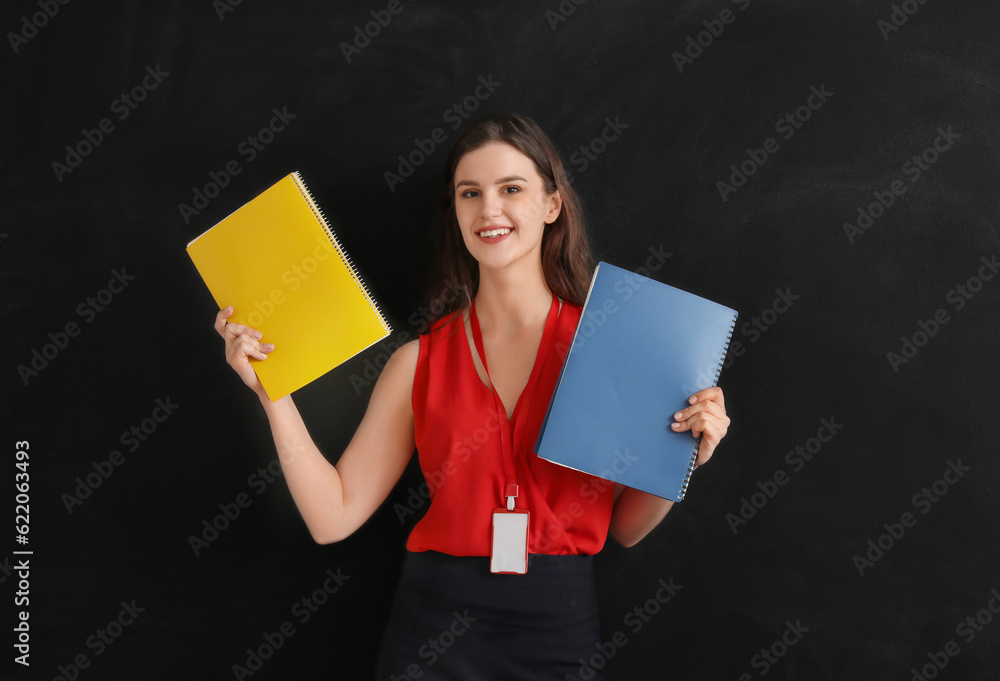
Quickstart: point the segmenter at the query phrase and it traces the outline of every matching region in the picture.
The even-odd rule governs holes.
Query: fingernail
[[[680,428],[680,424],[678,423],[674,423],[670,426],[675,429],[676,429]]]
[[[254,333],[254,337],[258,339],[262,338],[262,333],[259,331],[255,331]]]
[[[681,420],[682,416],[682,412],[679,411],[674,414],[674,418],[677,420]]]
[[[273,345],[275,344],[264,344],[264,346],[266,349],[273,350],[275,346]]]
[[[696,403],[697,399],[697,397],[696,396],[692,396],[689,400],[689,403],[692,404]]]

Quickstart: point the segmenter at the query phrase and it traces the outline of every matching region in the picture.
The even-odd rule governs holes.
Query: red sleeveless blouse
[[[416,444],[420,466],[427,482],[432,504],[412,530],[406,548],[415,552],[433,550],[457,556],[490,556],[491,517],[494,509],[506,507],[505,488],[504,439],[508,439],[513,456],[513,473],[518,489],[516,508],[530,511],[528,552],[542,554],[595,554],[605,545],[614,501],[614,483],[540,459],[533,450],[567,351],[580,318],[581,307],[555,298],[528,382],[509,419],[490,386],[484,383],[477,371],[471,354],[479,351],[468,344],[461,310],[441,320],[426,334],[421,335],[412,395]],[[478,323],[472,323],[476,344],[481,346]]]

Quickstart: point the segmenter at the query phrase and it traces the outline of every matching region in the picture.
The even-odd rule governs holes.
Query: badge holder
[[[507,507],[495,509],[492,516],[491,560],[490,565],[491,572],[497,574],[526,574],[528,558],[528,528],[529,512],[525,509],[515,509],[515,500],[518,486],[514,484],[507,484],[506,489]]]
[[[536,364],[525,388],[526,396],[524,404],[515,408],[513,435],[506,419],[506,410],[491,380],[490,385],[501,424],[500,431],[503,464],[506,481],[503,490],[507,508],[496,508],[492,514],[490,568],[493,574],[526,574],[528,563],[528,538],[529,510],[514,508],[518,492],[515,475],[514,452],[512,440],[519,440],[517,435],[521,433],[525,423],[524,412],[528,411],[533,391],[541,369],[536,357]],[[489,371],[475,307],[474,299],[470,306],[470,323],[475,346],[488,377]],[[559,305],[557,297],[553,295],[540,347],[547,348],[558,318]]]

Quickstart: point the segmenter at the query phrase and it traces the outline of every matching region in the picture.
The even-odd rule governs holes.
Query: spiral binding
[[[367,285],[358,274],[356,269],[350,257],[340,243],[330,226],[323,212],[316,203],[298,171],[291,173],[292,179],[309,206],[312,212],[335,248],[343,263],[348,270],[387,333],[391,333],[391,328],[373,297]]]
[[[694,447],[694,448],[683,478],[677,500],[682,501],[687,491],[691,478],[696,466],[695,464],[700,447],[701,442],[700,437]],[[715,373],[713,385],[717,385],[722,370],[724,366],[725,360],[735,329],[738,314],[734,313],[728,333],[724,344],[719,362]]]
[[[700,446],[700,438],[695,445],[683,478],[677,501],[683,501],[689,485],[691,477],[695,469],[695,464]]]
[[[735,330],[738,314],[734,312],[731,323],[722,351],[715,375],[713,385],[717,385],[721,372],[724,366],[726,356]]]

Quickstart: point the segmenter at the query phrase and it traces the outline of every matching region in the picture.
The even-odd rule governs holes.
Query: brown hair
[[[479,280],[478,263],[466,249],[457,221],[454,199],[454,173],[461,158],[467,153],[493,142],[505,143],[519,150],[533,161],[548,194],[560,191],[562,202],[560,213],[554,222],[545,226],[542,239],[542,267],[547,285],[558,297],[579,305],[584,303],[593,270],[593,257],[585,229],[580,201],[568,180],[561,159],[550,139],[531,118],[511,113],[496,113],[475,123],[457,139],[448,156],[442,193],[436,209],[434,224],[434,260],[428,292],[432,321],[436,321],[469,304],[477,292]]]

